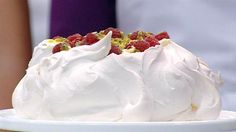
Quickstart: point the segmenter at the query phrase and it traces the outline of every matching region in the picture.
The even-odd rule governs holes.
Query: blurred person
[[[220,88],[222,99],[223,109],[232,110],[236,110],[236,102],[234,101],[236,98],[236,26],[236,1],[234,0],[159,0],[117,0],[117,13],[118,27],[125,32],[132,32],[138,30],[150,31],[155,33],[165,30],[169,33],[171,38],[181,45],[202,58],[207,62],[212,69],[219,70],[224,81],[223,87]]]
[[[67,37],[68,36],[77,33],[79,33],[85,36],[88,32],[99,31],[108,27],[116,27],[116,19],[115,0],[52,0],[51,16],[50,31],[50,37],[59,36]]]
[[[28,15],[28,11],[27,0],[0,0],[0,30],[1,28],[0,35],[0,91],[0,109],[7,108],[11,108],[11,96],[14,89],[18,82],[23,76],[29,60],[31,56],[31,45],[30,32]]]

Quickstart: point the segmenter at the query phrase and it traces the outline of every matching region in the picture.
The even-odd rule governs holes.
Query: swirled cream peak
[[[18,115],[25,118],[51,120],[67,120],[90,121],[162,121],[185,120],[201,120],[216,119],[221,109],[220,97],[218,91],[218,87],[221,82],[220,76],[212,72],[202,60],[180,46],[168,39],[161,40],[159,45],[151,47],[143,52],[125,53],[119,55],[113,54],[108,55],[111,45],[111,31],[102,39],[93,45],[86,45],[73,48],[68,51],[64,51],[54,54],[48,53],[49,48],[42,49],[40,46],[36,49],[26,74],[15,89],[13,96],[13,105]]]

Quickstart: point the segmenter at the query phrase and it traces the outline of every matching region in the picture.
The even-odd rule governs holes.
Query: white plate
[[[170,122],[127,122],[123,123],[111,122],[105,122],[101,123],[95,122],[88,122],[66,121],[54,121],[34,120],[24,119],[17,117],[13,109],[9,109],[5,110],[0,110],[0,129],[7,130],[19,131],[42,132],[100,132],[220,132],[236,130],[236,112],[228,111],[222,111],[220,116],[217,120],[199,121],[192,121]]]

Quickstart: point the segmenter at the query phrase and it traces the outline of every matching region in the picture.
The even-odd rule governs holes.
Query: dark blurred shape
[[[51,18],[50,29],[50,39],[54,36],[61,36],[66,37],[72,34],[77,33],[84,35],[89,32],[96,31],[107,28],[108,27],[116,27],[116,25],[115,0],[52,0]]]

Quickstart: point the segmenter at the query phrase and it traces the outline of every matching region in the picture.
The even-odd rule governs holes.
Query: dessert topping
[[[142,52],[149,48],[150,46],[150,45],[147,41],[143,40],[134,40],[136,41],[131,41],[127,46],[126,48],[128,49],[133,47],[131,46],[135,47],[135,49],[141,52]]]
[[[105,36],[109,31],[112,31],[112,38],[122,38],[124,35],[124,33],[119,30],[120,29],[110,27],[104,30],[104,32]]]
[[[109,53],[109,54],[114,53],[118,55],[122,53],[122,52],[126,52],[128,51],[129,53],[142,52],[149,48],[149,47],[153,47],[160,44],[159,40],[160,41],[163,39],[168,39],[170,38],[167,32],[162,32],[156,35],[152,33],[148,32],[140,31],[136,31],[127,35],[126,36],[123,32],[116,28],[109,27],[108,29],[102,30],[99,32],[95,32],[89,33],[84,36],[80,35],[79,33],[69,36],[65,38],[58,36],[57,36],[50,40],[52,40],[58,43],[55,47],[54,47],[52,52],[55,53],[59,52],[63,50],[68,50],[71,48],[82,45],[91,45],[97,42],[103,38],[107,33],[111,31],[112,32],[111,49]]]
[[[95,32],[93,33],[89,33],[85,36],[84,37],[81,44],[84,45],[90,45],[96,43],[98,40],[99,42],[99,40]]]
[[[56,45],[55,45],[52,50],[53,54],[61,51],[65,51],[70,49],[70,46],[66,43],[60,43]]]
[[[165,38],[168,39],[170,38],[167,32],[162,32],[158,34],[155,36],[156,39],[160,41],[161,40]]]
[[[117,46],[113,45],[112,44],[111,49],[109,53],[109,54],[114,53],[118,55],[122,53],[121,49]]]

